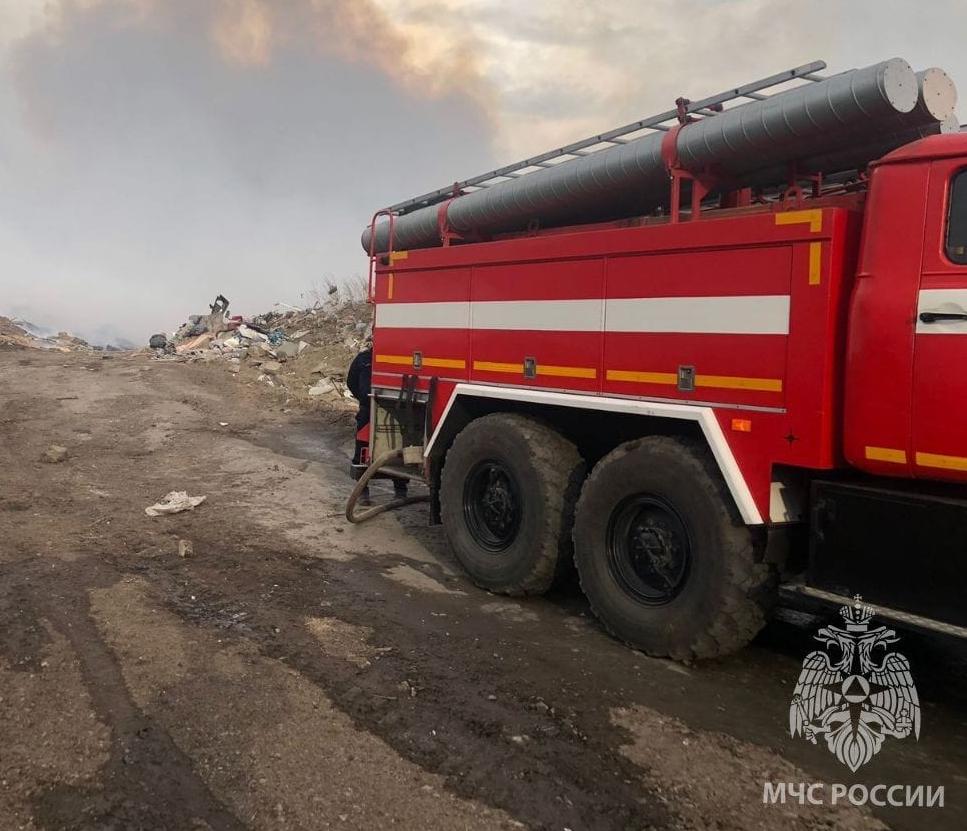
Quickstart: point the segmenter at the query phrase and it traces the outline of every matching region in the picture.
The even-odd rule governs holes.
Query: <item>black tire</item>
[[[571,561],[573,509],[585,472],[584,463],[575,446],[552,428],[535,419],[517,414],[497,413],[475,419],[458,434],[444,461],[440,491],[442,525],[456,557],[475,583],[490,591],[511,595],[541,594],[549,589],[562,563]]]
[[[773,567],[763,561],[764,547],[742,522],[711,455],[705,444],[681,437],[653,436],[625,443],[600,460],[584,484],[576,510],[574,533],[575,557],[582,587],[596,615],[611,634],[648,654],[688,661],[726,654],[746,646],[764,624],[775,593],[776,576]]]

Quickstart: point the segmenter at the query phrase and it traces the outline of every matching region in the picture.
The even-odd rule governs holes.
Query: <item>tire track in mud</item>
[[[193,769],[191,760],[179,750],[165,731],[135,705],[125,684],[117,659],[104,641],[90,613],[88,589],[111,586],[119,576],[98,565],[91,557],[83,557],[72,563],[27,561],[0,565],[0,630],[33,633],[28,641],[6,640],[0,643],[0,650],[13,668],[25,671],[38,668],[45,638],[44,619],[66,639],[77,658],[86,689],[97,717],[112,731],[109,761],[101,768],[95,782],[82,786],[59,784],[42,786],[31,795],[34,819],[42,827],[52,829],[139,829],[151,831],[175,828],[239,831],[245,827],[210,791]]]
[[[360,728],[379,737],[405,758],[445,778],[449,789],[462,798],[480,801],[503,810],[532,828],[614,829],[675,826],[663,801],[642,784],[642,770],[618,751],[627,734],[611,723],[607,706],[575,712],[566,701],[594,694],[575,679],[532,677],[526,651],[532,645],[507,636],[502,625],[460,597],[434,597],[421,607],[383,578],[389,563],[361,559],[332,568],[330,563],[246,539],[245,529],[205,531],[198,523],[191,534],[205,555],[186,562],[160,558],[135,569],[158,601],[189,623],[218,630],[220,637],[246,638],[264,656],[284,663],[316,685]],[[327,653],[307,626],[309,618],[330,617],[373,631],[369,642],[381,651],[366,667]]]
[[[248,392],[211,368],[152,365],[149,396],[118,395],[110,371],[97,376],[81,413],[46,404],[25,386],[21,398],[0,411],[0,432],[13,473],[0,494],[0,652],[27,658],[27,672],[49,629],[70,634],[98,715],[113,730],[110,761],[90,787],[41,787],[33,805],[48,829],[241,827],[192,769],[206,771],[204,754],[182,754],[159,722],[170,725],[168,705],[146,719],[120,671],[130,672],[132,656],[92,620],[88,591],[113,586],[127,575],[143,581],[146,599],[177,614],[189,638],[203,631],[291,669],[324,693],[358,730],[379,737],[400,756],[444,777],[449,791],[504,810],[534,828],[641,829],[687,826],[681,796],[667,787],[669,766],[654,755],[655,743],[613,721],[614,708],[638,703],[671,713],[700,731],[721,730],[760,743],[768,755],[804,758],[806,753],[774,747],[774,715],[768,708],[786,696],[776,658],[796,665],[809,646],[811,630],[791,645],[785,631],[771,650],[751,650],[745,658],[695,671],[637,657],[600,635],[594,625],[565,612],[560,597],[524,608],[539,611],[515,626],[511,615],[498,616],[482,610],[495,601],[448,572],[448,559],[437,534],[405,515],[399,527],[346,544],[350,530],[321,517],[308,545],[287,531],[316,521],[315,509],[337,516],[307,478],[284,487],[285,476],[258,476],[248,470],[298,459],[324,464],[317,474],[337,495],[343,486],[340,448],[351,432],[319,424],[320,417],[267,415],[248,406]],[[222,497],[195,514],[144,523],[144,501],[170,489],[168,482]],[[307,627],[307,620],[340,620],[373,648],[361,650],[369,665],[349,660]],[[34,461],[47,442],[75,428],[79,417],[93,437],[66,467],[42,467]],[[170,447],[153,455],[135,453],[154,422],[170,418],[178,431]],[[228,442],[218,443],[225,433],[204,425],[231,420],[231,439],[248,442],[252,457],[232,468],[218,459]],[[391,572],[401,567],[467,592],[459,597],[393,582]],[[395,547],[392,533],[427,545],[424,561],[391,554]],[[342,540],[339,563],[325,557],[326,535]],[[177,538],[194,541],[196,557],[179,559]],[[258,516],[260,493],[276,497],[273,511]],[[741,758],[727,761],[736,778],[750,775]],[[91,495],[90,487],[112,491],[110,502]],[[768,694],[745,694],[744,686],[765,685]],[[625,751],[637,740],[640,758],[633,762]],[[287,434],[288,442],[266,440],[264,433]],[[773,827],[803,827],[779,817]],[[156,763],[163,769],[158,785],[152,780]],[[19,564],[2,563],[3,557],[24,558]],[[237,775],[231,758],[219,757]]]

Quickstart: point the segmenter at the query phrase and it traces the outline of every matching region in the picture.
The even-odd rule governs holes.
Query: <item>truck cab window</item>
[[[946,254],[951,261],[958,264],[967,264],[967,169],[963,169],[954,176],[951,185],[946,247]]]

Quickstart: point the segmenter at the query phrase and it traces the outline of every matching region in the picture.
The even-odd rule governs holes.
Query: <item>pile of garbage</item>
[[[40,349],[64,352],[86,352],[99,351],[97,347],[93,347],[85,341],[66,332],[60,332],[55,335],[44,335],[40,329],[26,321],[0,316],[0,348],[33,349]]]
[[[362,348],[370,329],[371,307],[362,299],[343,294],[338,289],[331,292],[325,302],[316,304],[313,308],[276,310],[250,318],[229,314],[227,297],[219,295],[206,314],[191,315],[173,335],[158,334],[151,337],[149,344],[157,360],[187,362],[223,362],[235,373],[285,393],[286,397],[331,402],[351,399],[345,384],[346,369]]]

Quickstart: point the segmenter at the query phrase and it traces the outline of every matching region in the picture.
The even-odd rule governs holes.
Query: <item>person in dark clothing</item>
[[[346,380],[347,386],[353,396],[358,402],[358,409],[355,419],[357,432],[370,423],[370,396],[372,380],[372,339],[367,339],[365,347],[353,360],[347,372]],[[395,497],[400,498],[407,496],[408,488],[405,480],[393,478]],[[353,464],[357,465],[362,463],[362,451],[368,444],[356,438]],[[360,496],[364,504],[369,501],[370,496],[368,486]]]
[[[371,341],[367,341],[365,348],[354,358],[347,372],[347,386],[353,396],[358,402],[358,410],[355,418],[357,432],[369,423],[370,417],[370,403],[369,398],[371,390],[372,364],[372,350]],[[363,449],[367,446],[367,442],[362,442],[357,439],[353,460],[353,464],[360,464]]]

